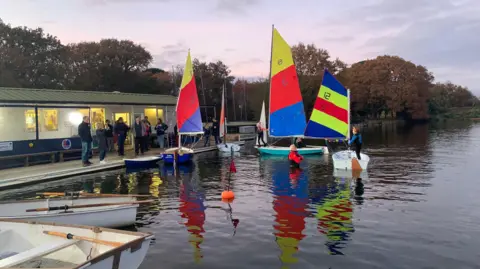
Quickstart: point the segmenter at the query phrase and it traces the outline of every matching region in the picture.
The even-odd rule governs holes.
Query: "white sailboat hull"
[[[26,212],[27,209],[46,208],[65,206],[110,203],[136,202],[136,197],[112,197],[92,198],[67,199],[52,199],[16,201],[8,201],[0,203],[0,218],[14,220],[19,220],[55,222],[65,224],[73,224],[95,226],[116,228],[114,227],[123,227],[135,224],[138,204],[126,205],[118,205],[94,207],[78,208],[62,210],[31,212]]]
[[[240,145],[232,143],[222,143],[217,145],[218,150],[222,152],[236,152],[240,151],[241,147]]]
[[[357,160],[356,153],[354,151],[348,150],[344,150],[346,151],[339,151],[332,155],[334,169],[347,170],[367,170],[369,161],[370,159],[368,155],[361,153],[360,152],[361,160]],[[358,165],[354,165],[357,161],[361,169],[358,169]]]
[[[92,227],[93,226],[63,225],[52,223],[30,223],[26,221],[12,221],[0,219],[0,258],[0,268],[60,268],[83,269],[109,269],[113,268],[126,269],[137,269],[144,259],[154,236],[148,233],[141,233]],[[116,247],[94,242],[66,238],[45,234],[44,231],[57,232],[95,239],[120,243],[121,245]]]

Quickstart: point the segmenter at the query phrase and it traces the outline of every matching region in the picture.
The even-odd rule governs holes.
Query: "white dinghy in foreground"
[[[370,159],[368,155],[361,153],[360,154],[361,160],[358,160],[354,151],[350,150],[346,150],[344,151],[340,151],[333,154],[332,157],[333,161],[334,169],[345,170],[367,170],[368,164]]]
[[[12,221],[0,219],[0,268],[47,268],[80,269],[109,269],[113,268],[124,269],[137,269],[144,259],[154,236],[148,233],[131,232],[86,226],[70,225],[61,225],[53,223],[18,221]]]
[[[152,200],[137,201],[135,197],[131,196],[119,196],[115,197],[81,197],[74,199],[61,199],[57,198],[53,199],[26,200],[20,201],[2,201],[0,204],[0,218],[13,220],[44,221],[66,224],[72,224],[96,226],[112,228],[132,225],[136,222],[137,209],[141,203],[151,203]]]

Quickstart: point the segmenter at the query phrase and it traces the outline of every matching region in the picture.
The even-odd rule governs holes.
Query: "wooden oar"
[[[128,194],[124,195],[125,194],[100,194],[94,193],[74,192],[63,192],[65,193],[59,192],[45,192],[41,193],[37,193],[37,195],[50,196],[80,196],[99,197],[150,197],[150,195],[139,195],[131,194],[133,195]]]
[[[67,206],[69,205],[55,207],[41,208],[31,209],[27,209],[26,212],[37,212],[44,211],[63,210],[67,210],[71,208],[79,208],[98,207],[105,206],[126,205],[132,205],[137,204],[150,203],[154,201],[155,200],[145,200],[143,201],[131,202],[111,203],[88,204],[82,205],[77,205]]]
[[[77,236],[70,233],[67,234],[65,233],[53,231],[43,231],[43,233],[49,235],[56,236],[72,240],[81,240],[99,244],[111,246],[116,247],[123,245],[123,243],[110,241],[101,240],[82,236]]]

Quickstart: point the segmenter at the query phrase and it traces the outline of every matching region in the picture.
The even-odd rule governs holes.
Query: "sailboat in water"
[[[190,52],[189,50],[186,62],[179,94],[177,101],[176,111],[178,134],[178,147],[172,148],[167,150],[162,154],[163,156],[164,163],[171,164],[175,162],[180,163],[190,162],[194,152],[191,148],[182,147],[181,142],[181,135],[192,135],[203,134],[203,129],[199,104],[197,91],[191,58]]]
[[[223,137],[223,143],[218,144],[217,147],[221,152],[238,152],[240,149],[240,145],[232,143],[227,143],[226,140],[226,136],[227,132],[226,127],[225,106],[225,84],[223,85],[222,98],[221,108],[220,121],[220,136]]]
[[[305,130],[305,137],[318,139],[335,140],[348,140],[350,136],[350,92],[325,68],[322,82],[314,106],[310,119]],[[369,162],[369,157],[365,154],[361,153],[361,160],[357,160],[355,152],[349,150],[338,152],[332,155],[333,163],[335,169],[350,170],[366,170]]]
[[[286,42],[275,28],[276,27],[272,27],[272,39],[270,77],[269,125],[268,132],[270,137],[284,138],[303,137],[306,126],[306,120],[302,96],[300,90],[298,78],[296,71],[290,46]],[[280,155],[288,155],[290,151],[289,147],[270,146],[256,148],[261,154]],[[322,154],[328,152],[327,148],[323,146],[298,148],[298,152],[303,155],[314,154]]]

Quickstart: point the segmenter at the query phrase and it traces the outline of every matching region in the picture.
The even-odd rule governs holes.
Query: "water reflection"
[[[303,232],[305,228],[305,219],[308,214],[306,210],[309,201],[308,196],[308,179],[300,168],[291,170],[285,161],[272,161],[273,170],[272,173],[274,202],[273,208],[276,214],[275,219],[276,224],[273,226],[275,230],[276,242],[281,251],[280,258],[283,265],[294,264],[299,260],[293,256],[299,251],[298,247],[300,242],[305,236]]]
[[[190,234],[189,239],[190,244],[194,247],[194,259],[196,263],[199,263],[203,256],[200,245],[204,240],[203,234],[205,233],[204,226],[206,216],[205,213],[206,206],[204,204],[205,197],[203,192],[200,191],[196,181],[191,178],[193,177],[187,175],[183,178],[180,177],[180,193],[179,197],[180,203],[179,209],[182,218],[186,220],[184,224]]]
[[[351,201],[351,194],[350,183],[351,179],[345,178],[335,178],[335,180],[324,185],[317,186],[312,193],[313,194],[311,198],[313,203],[316,204],[316,210],[317,212],[315,216],[318,220],[317,228],[320,233],[324,234],[327,238],[325,245],[328,249],[328,253],[332,255],[343,255],[342,249],[346,247],[351,235],[354,231],[353,223],[352,219],[353,215],[353,207]]]

